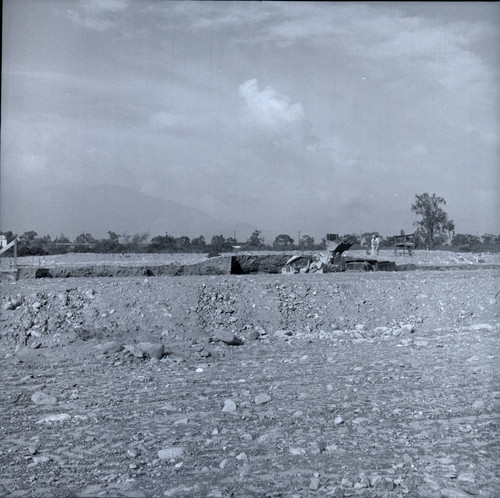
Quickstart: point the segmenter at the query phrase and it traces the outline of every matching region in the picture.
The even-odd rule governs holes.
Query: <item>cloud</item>
[[[238,95],[244,99],[246,106],[247,118],[252,124],[266,128],[268,131],[278,135],[293,135],[298,133],[306,123],[303,107],[300,103],[292,103],[290,98],[277,92],[272,86],[266,86],[263,90],[259,90],[257,79],[250,79],[240,85]]]
[[[128,6],[128,0],[85,0],[82,4],[83,9],[90,13],[100,14],[108,12],[121,12],[125,10]]]
[[[123,13],[128,8],[128,0],[83,0],[74,8],[67,10],[67,14],[70,20],[79,25],[91,30],[102,32],[116,27],[116,23],[113,19],[114,15]]]

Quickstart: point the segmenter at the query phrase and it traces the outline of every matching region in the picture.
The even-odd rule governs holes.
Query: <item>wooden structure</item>
[[[14,240],[7,244],[6,238],[4,236],[0,242],[0,256],[6,252],[13,247],[14,254],[13,261],[10,262],[10,268],[5,268],[1,267],[1,273],[6,274],[13,278],[17,281],[18,275],[17,253],[18,245],[18,240],[16,237]]]
[[[415,242],[415,234],[407,234],[401,233],[403,234],[394,236],[395,242],[394,246],[395,246],[394,254],[397,255],[398,251],[404,254],[407,252],[411,256],[413,253]]]

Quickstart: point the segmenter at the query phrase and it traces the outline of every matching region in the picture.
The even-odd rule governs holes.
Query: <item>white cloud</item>
[[[243,83],[239,88],[239,95],[246,101],[246,108],[250,117],[257,122],[272,128],[277,129],[299,123],[304,120],[304,112],[301,103],[292,103],[290,98],[280,94],[271,86],[266,86],[263,90],[259,90],[257,79],[252,79]]]
[[[70,20],[79,25],[95,31],[105,31],[116,27],[116,22],[111,18],[116,15],[122,13],[128,8],[128,0],[84,0],[73,8],[67,10],[67,14]]]

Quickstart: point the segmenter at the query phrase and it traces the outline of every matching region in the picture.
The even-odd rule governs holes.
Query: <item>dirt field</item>
[[[460,257],[474,268],[467,270],[274,275],[24,279],[0,282],[2,386],[0,461],[0,496],[54,497],[259,496],[336,496],[499,497],[499,416],[500,388],[498,360],[500,270],[487,265],[498,264],[498,256],[443,255],[439,266],[456,266],[450,257]],[[428,252],[411,260],[416,264],[437,264]]]

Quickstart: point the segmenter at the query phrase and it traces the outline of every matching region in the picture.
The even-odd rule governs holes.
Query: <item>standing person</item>
[[[376,241],[375,234],[373,234],[371,240],[371,256],[374,256],[375,254]]]
[[[378,233],[375,239],[375,249],[377,256],[379,253],[379,251],[381,240],[380,234],[379,236]]]

